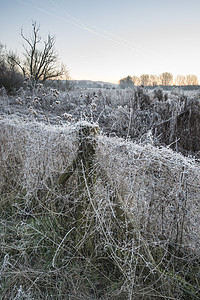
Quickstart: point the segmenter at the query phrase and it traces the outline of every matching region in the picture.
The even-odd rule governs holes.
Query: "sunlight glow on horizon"
[[[70,77],[75,80],[91,80],[118,83],[120,79],[129,76],[139,76],[143,74],[150,74],[158,76],[164,72],[170,72],[174,76],[192,74],[197,75],[200,80],[200,66],[199,62],[200,42],[198,38],[200,27],[200,20],[198,14],[200,10],[200,2],[196,0],[175,0],[170,0],[166,3],[155,0],[146,0],[142,2],[138,0],[103,0],[99,2],[92,0],[81,1],[77,0],[68,3],[64,0],[45,0],[41,2],[37,0],[8,0],[0,4],[0,25],[3,29],[0,42],[6,45],[11,50],[22,52],[20,34],[20,28],[24,27],[26,33],[31,33],[31,20],[37,20],[41,26],[41,34],[44,39],[49,32],[56,37],[56,49],[62,62],[67,65]]]

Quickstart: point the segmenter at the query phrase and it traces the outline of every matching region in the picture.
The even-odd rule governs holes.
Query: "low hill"
[[[118,84],[111,83],[107,82],[99,81],[83,80],[70,80],[70,82],[74,87],[87,88],[117,88],[118,86]]]

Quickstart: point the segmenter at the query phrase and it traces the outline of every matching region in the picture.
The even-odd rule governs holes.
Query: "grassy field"
[[[200,299],[200,230],[200,100],[200,91],[185,92],[175,89],[171,92],[158,89],[149,91],[139,87],[132,90],[91,90],[81,89],[68,92],[63,92],[37,85],[30,89],[20,90],[17,95],[9,96],[1,88],[0,101],[0,231],[1,236],[0,253],[0,295],[2,300],[11,299],[17,300],[26,299],[67,299],[71,300],[108,299],[128,300],[135,299],[177,299],[184,300]]]

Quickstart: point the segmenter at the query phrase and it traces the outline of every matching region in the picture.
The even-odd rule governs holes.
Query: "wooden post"
[[[64,185],[74,172],[77,169],[82,179],[83,175],[83,171],[84,171],[88,184],[90,184],[91,179],[90,175],[91,169],[92,171],[96,147],[96,142],[95,138],[98,134],[99,133],[99,129],[98,125],[88,124],[90,123],[84,124],[84,123],[80,125],[78,133],[79,139],[79,147],[77,152],[77,156],[74,159],[72,163],[59,178],[58,183]]]

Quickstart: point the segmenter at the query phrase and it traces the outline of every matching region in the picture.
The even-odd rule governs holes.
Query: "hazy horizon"
[[[26,35],[30,34],[32,20],[37,20],[41,27],[41,34],[44,40],[49,32],[57,38],[55,47],[59,54],[60,59],[67,67],[72,80],[83,80],[102,81],[114,83],[127,76],[139,76],[144,73],[158,75],[169,71],[174,76],[179,75],[196,74],[200,80],[200,67],[199,62],[200,42],[198,38],[200,27],[199,13],[200,9],[200,1],[196,0],[178,0],[163,2],[156,0],[146,0],[142,1],[136,0],[95,1],[89,0],[84,1],[76,0],[72,1],[58,0],[44,0],[40,2],[36,0],[9,0],[5,1],[0,0],[0,17],[1,37],[0,42],[6,45],[8,49],[23,53],[20,31],[22,27]]]

